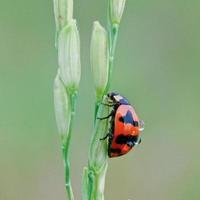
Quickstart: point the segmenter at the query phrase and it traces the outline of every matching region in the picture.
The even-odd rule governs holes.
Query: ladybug
[[[134,146],[139,144],[140,142],[141,144],[140,134],[143,129],[144,122],[139,120],[139,119],[134,109],[129,103],[127,99],[119,94],[111,92],[113,93],[107,93],[107,100],[108,104],[103,104],[106,106],[110,106],[112,109],[111,113],[107,116],[102,118],[97,118],[101,120],[108,119],[110,119],[110,126],[109,133],[103,138],[100,140],[104,140],[108,137],[108,155],[110,158],[114,157],[118,157],[123,155],[129,152]]]

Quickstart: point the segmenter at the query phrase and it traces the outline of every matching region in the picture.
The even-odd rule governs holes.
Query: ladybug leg
[[[116,105],[116,103],[111,104],[101,103],[103,105],[110,107],[112,107]]]
[[[108,116],[102,117],[97,117],[97,119],[102,120],[110,118],[112,115],[113,117],[114,111],[115,110],[111,111],[111,112]]]
[[[106,135],[106,136],[102,138],[100,138],[100,141],[107,139],[110,135],[110,133],[109,133],[107,134]]]
[[[108,138],[109,137],[109,133],[107,133],[105,137],[101,138],[100,139],[100,140],[104,140]]]

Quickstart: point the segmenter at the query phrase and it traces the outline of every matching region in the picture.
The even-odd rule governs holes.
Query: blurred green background
[[[126,156],[110,160],[106,183],[105,198],[111,200],[200,200],[200,161],[199,157],[200,149],[200,116],[200,91],[200,24],[200,0],[185,1],[181,0],[171,0],[165,1],[155,0],[149,1],[141,0],[139,1],[127,1],[127,5],[121,26],[115,61],[115,67],[112,84],[112,90],[117,91],[125,96],[134,104],[139,115],[145,122],[145,129],[142,144]],[[0,200],[65,200],[65,194],[63,172],[63,164],[61,158],[60,144],[54,117],[52,87],[57,67],[57,53],[54,47],[54,34],[55,30],[52,1],[43,1],[37,0],[31,1],[19,0],[17,1],[0,1],[0,8]],[[94,107],[94,96],[89,63],[89,45],[93,21],[98,19],[102,24],[106,25],[106,0],[75,0],[75,15],[78,21],[81,35],[82,61],[82,77],[72,147],[72,168],[73,184],[77,199],[81,199],[81,177],[82,169],[87,163],[87,157],[88,147],[92,130],[92,122]]]

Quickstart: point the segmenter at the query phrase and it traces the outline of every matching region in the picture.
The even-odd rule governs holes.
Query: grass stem
[[[67,135],[67,137],[63,140],[63,144],[62,148],[63,152],[64,165],[65,171],[65,183],[67,194],[69,200],[74,200],[74,196],[73,194],[71,182],[70,169],[70,160],[69,162],[70,149],[71,137],[73,124],[74,120],[75,110],[77,96],[76,92],[69,94],[70,98],[70,103],[69,101],[70,107],[70,120],[69,129]]]
[[[113,68],[114,64],[114,60],[116,48],[117,41],[119,29],[119,25],[117,24],[112,24],[110,28],[109,29],[109,45],[110,43],[109,48],[109,68],[108,83],[105,91],[105,95],[109,90],[112,77]]]

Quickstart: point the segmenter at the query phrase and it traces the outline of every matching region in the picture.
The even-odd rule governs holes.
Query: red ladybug
[[[108,156],[111,157],[116,157],[121,156],[129,152],[133,147],[141,142],[140,136],[140,132],[144,129],[143,126],[143,121],[140,121],[134,109],[129,103],[127,99],[120,95],[116,93],[108,93],[107,96],[108,104],[104,104],[113,108],[112,109],[111,113],[107,116],[102,118],[98,118],[101,120],[110,118],[110,128],[109,132],[105,137],[100,140],[104,140],[108,137],[109,138],[108,143]]]

